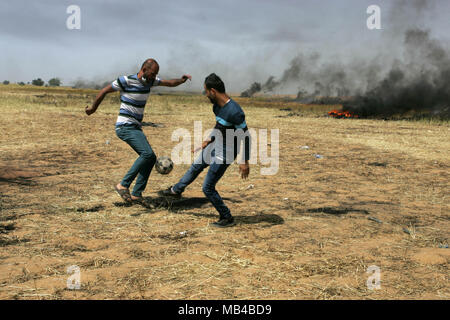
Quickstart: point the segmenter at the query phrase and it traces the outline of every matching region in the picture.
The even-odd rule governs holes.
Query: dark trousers
[[[142,193],[145,189],[152,169],[156,161],[156,156],[151,147],[145,135],[139,126],[130,124],[131,125],[126,124],[116,128],[116,133],[119,138],[131,146],[133,149],[139,156],[134,163],[131,168],[126,174],[121,182],[122,186],[129,188],[131,184],[137,176],[137,179],[131,195],[138,197],[142,197]]]
[[[202,190],[207,197],[219,213],[221,219],[231,217],[231,213],[228,207],[224,203],[221,197],[215,188],[216,184],[224,174],[230,164],[222,163],[224,164],[214,163],[214,149],[212,152],[212,160],[210,165],[203,157],[203,152],[211,152],[206,147],[200,156],[202,160],[195,161],[177,184],[173,186],[173,190],[178,193],[182,193],[188,185],[192,183],[197,177],[206,167],[210,166],[207,174],[204,180]]]

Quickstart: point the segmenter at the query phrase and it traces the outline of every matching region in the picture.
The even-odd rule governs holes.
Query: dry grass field
[[[118,95],[109,95],[94,115],[87,117],[83,107],[92,103],[97,91],[6,85],[0,87],[0,100],[2,131],[0,138],[0,299],[450,299],[449,275],[450,187],[450,126],[448,122],[424,121],[392,121],[353,119],[333,119],[325,116],[334,106],[306,106],[274,100],[236,98],[245,111],[249,128],[280,129],[280,160],[278,173],[273,176],[260,175],[261,165],[252,165],[249,180],[241,180],[236,163],[231,166],[217,187],[235,216],[237,224],[234,228],[216,229],[209,226],[219,216],[205,198],[200,188],[206,171],[185,191],[183,199],[169,204],[157,198],[156,192],[178,181],[189,165],[177,165],[167,177],[152,171],[145,196],[156,205],[155,209],[137,205],[125,206],[113,188],[135,160],[136,154],[115,135],[114,126],[119,106]],[[157,155],[169,155],[176,144],[169,139],[176,128],[185,128],[193,132],[193,121],[203,121],[203,129],[211,128],[215,122],[209,101],[201,95],[154,94],[150,97],[144,121],[162,124],[157,127],[147,126],[143,128]],[[67,290],[67,267],[78,265],[81,273],[81,290]],[[366,284],[369,274],[365,272],[371,264],[381,268],[381,289],[369,290]]]

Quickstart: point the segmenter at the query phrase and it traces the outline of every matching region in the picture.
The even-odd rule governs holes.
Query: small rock
[[[253,186],[255,185],[251,184],[245,189],[249,190],[247,189],[252,189],[255,187]]]
[[[110,140],[107,140],[106,143],[106,145],[109,145],[110,144]]]
[[[305,150],[311,149],[309,148],[311,147],[304,145],[306,146],[301,146],[300,149]]]
[[[289,200],[289,198],[285,198],[282,200],[286,200],[284,201]]]

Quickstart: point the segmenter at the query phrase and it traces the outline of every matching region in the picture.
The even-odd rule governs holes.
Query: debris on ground
[[[179,232],[180,236],[184,237],[187,236],[187,231],[181,231],[183,232]]]
[[[372,162],[367,164],[370,166],[385,167],[387,166],[387,163],[383,162]]]
[[[382,223],[384,223],[382,221],[374,217],[368,217],[368,220],[374,221],[381,224]]]

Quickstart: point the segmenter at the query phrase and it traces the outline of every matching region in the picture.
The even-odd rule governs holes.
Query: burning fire
[[[353,113],[348,111],[343,111],[333,110],[327,113],[330,117],[339,118],[337,119],[344,118],[358,118],[358,115],[357,115]]]

